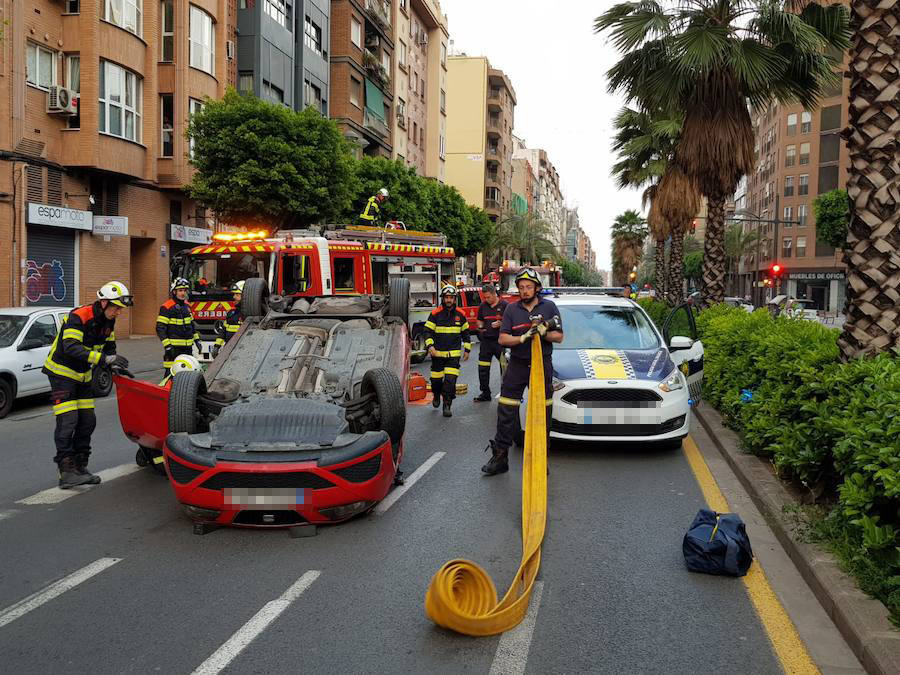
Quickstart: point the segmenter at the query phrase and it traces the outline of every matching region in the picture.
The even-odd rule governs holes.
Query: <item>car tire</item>
[[[377,368],[366,372],[363,378],[361,394],[375,393],[378,408],[376,416],[378,423],[378,428],[387,432],[392,442],[396,447],[402,439],[405,431],[406,413],[405,398],[403,390],[397,375],[388,368]]]
[[[102,398],[106,397],[111,393],[113,386],[113,378],[111,370],[105,366],[100,366],[94,370],[92,378],[92,385],[95,398]]]
[[[400,318],[404,323],[409,324],[410,283],[408,278],[402,277],[395,277],[390,279],[387,315]]]
[[[268,308],[269,290],[264,280],[259,278],[250,278],[245,281],[243,290],[241,307],[246,317],[264,317],[268,312]]]
[[[198,396],[206,393],[205,380],[201,371],[184,371],[176,374],[172,379],[172,384],[169,396],[168,413],[168,427],[170,433],[185,433],[192,434],[206,431],[206,425],[201,416],[197,404]]]
[[[14,396],[13,387],[10,381],[4,378],[0,378],[0,419],[1,419],[7,416],[11,409],[14,401]]]
[[[410,360],[412,364],[418,364],[424,362],[427,356],[427,352],[425,346],[425,341],[424,330],[420,327],[414,330],[412,337],[412,351],[422,352],[419,354],[415,354],[411,355]]]

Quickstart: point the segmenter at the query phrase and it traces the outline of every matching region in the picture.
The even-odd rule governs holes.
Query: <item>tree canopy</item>
[[[816,222],[816,234],[817,240],[835,248],[846,248],[849,222],[850,218],[850,203],[846,190],[837,189],[819,195],[814,201],[814,211]]]

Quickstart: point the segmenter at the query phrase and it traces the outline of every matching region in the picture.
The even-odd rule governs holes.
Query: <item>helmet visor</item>
[[[133,296],[129,295],[124,295],[110,301],[113,304],[124,308],[133,306]]]

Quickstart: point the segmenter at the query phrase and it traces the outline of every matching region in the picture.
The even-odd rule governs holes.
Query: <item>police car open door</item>
[[[687,382],[690,395],[694,405],[701,400],[702,388],[704,349],[697,332],[693,306],[689,304],[681,304],[670,313],[663,324],[663,335],[670,352],[671,359],[684,375]]]

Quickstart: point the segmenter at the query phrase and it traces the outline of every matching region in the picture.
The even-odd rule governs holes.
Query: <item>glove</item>
[[[128,369],[129,365],[128,359],[120,355],[114,354],[116,355],[107,355],[104,360],[107,366],[112,367],[123,369]]]
[[[519,337],[519,341],[524,344],[527,341],[534,335],[535,331],[535,327],[530,327],[524,334]]]
[[[216,344],[212,346],[211,353],[211,358],[214,359],[216,358],[220,350],[220,345]]]
[[[544,337],[548,330],[548,326],[545,324],[540,324],[535,327],[536,330],[542,338]]]

